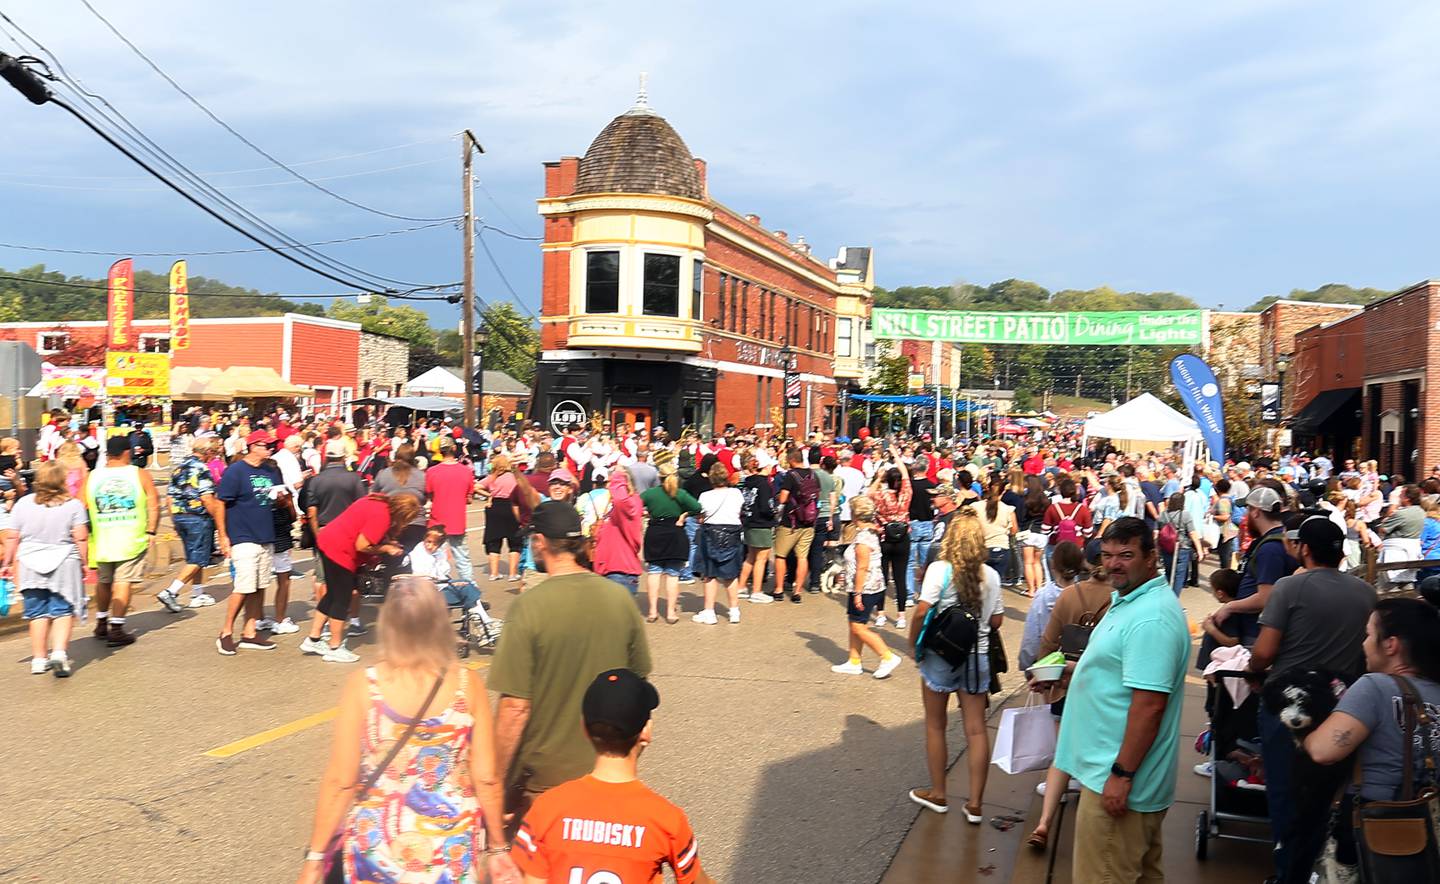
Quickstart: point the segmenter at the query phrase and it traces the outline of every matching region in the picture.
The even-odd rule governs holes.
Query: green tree
[[[55,322],[104,319],[106,312],[105,280],[73,276],[49,270],[42,264],[15,271],[0,270],[0,276],[18,277],[18,280],[0,280],[0,321],[9,321],[16,310],[24,320]],[[300,303],[256,290],[232,286],[202,276],[191,276],[188,281],[192,314],[195,318],[280,315],[289,312],[319,316],[324,314],[323,308],[314,303]],[[135,318],[164,318],[168,316],[168,275],[139,269],[135,275]]]
[[[487,370],[496,370],[504,372],[522,383],[529,385],[533,383],[540,351],[540,335],[533,321],[521,315],[514,305],[507,303],[492,303],[483,310],[480,317],[489,334],[484,356],[484,365]]]
[[[428,316],[419,309],[408,306],[393,306],[382,296],[372,295],[367,303],[362,304],[338,299],[331,304],[328,313],[331,318],[359,323],[365,331],[404,339],[414,346],[429,347],[433,349],[436,341],[436,332],[430,327]]]
[[[1349,304],[1366,304],[1388,296],[1394,292],[1372,288],[1355,288],[1345,284],[1329,283],[1312,290],[1294,289],[1285,295],[1267,295],[1248,307],[1246,311],[1257,311],[1262,310],[1281,298],[1291,300],[1324,303]]]

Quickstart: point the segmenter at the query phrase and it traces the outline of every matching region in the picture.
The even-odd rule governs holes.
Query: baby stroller
[[[1246,678],[1242,673],[1219,671],[1214,685],[1210,730],[1197,739],[1196,747],[1200,752],[1208,749],[1211,771],[1209,808],[1198,813],[1196,824],[1195,853],[1198,861],[1208,858],[1208,840],[1220,838],[1270,844],[1272,837],[1235,832],[1236,823],[1246,827],[1269,826],[1269,820],[1259,742],[1257,716],[1260,700],[1259,691],[1252,692],[1237,708],[1233,702],[1225,680]]]

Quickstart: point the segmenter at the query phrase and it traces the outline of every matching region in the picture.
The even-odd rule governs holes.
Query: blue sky
[[[485,144],[475,205],[488,224],[536,235],[543,161],[582,152],[602,127],[633,102],[638,71],[649,71],[651,103],[708,162],[712,195],[808,241],[827,258],[842,244],[875,246],[879,283],[888,286],[1029,278],[1053,289],[1100,286],[1181,292],[1208,306],[1241,307],[1264,295],[1335,281],[1392,289],[1434,274],[1431,214],[1440,190],[1433,167],[1440,5],[1419,3],[1214,2],[1173,8],[1138,2],[979,4],[569,3],[383,3],[366,0],[217,4],[154,0],[91,0],[170,74],[251,139],[346,196],[402,215],[445,216],[459,212],[457,131],[471,127]],[[0,243],[188,255],[249,245],[155,184],[58,109],[32,107],[11,91],[0,92]],[[306,243],[412,226],[357,211],[263,169],[264,163],[184,101],[73,0],[11,0],[2,8],[156,140],[218,184],[256,213]],[[459,279],[459,231],[441,228],[324,248],[335,257],[385,275],[433,283]],[[330,292],[338,287],[267,255],[191,257],[191,273],[280,292]],[[534,244],[486,236],[506,276],[531,308],[538,302],[540,256]],[[99,277],[111,259],[0,248],[0,267],[46,265]],[[480,251],[476,274],[482,297],[505,301],[509,293]],[[431,307],[437,326],[458,321],[455,307]],[[151,256],[138,265],[160,272],[169,259]]]

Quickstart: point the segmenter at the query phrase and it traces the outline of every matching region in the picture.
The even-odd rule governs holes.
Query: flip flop
[[[659,615],[648,615],[645,619],[647,623],[656,623],[659,619]]]
[[[1032,849],[1038,851],[1045,851],[1048,846],[1048,832],[1043,834],[1037,830],[1031,833],[1026,840],[1026,845]]]

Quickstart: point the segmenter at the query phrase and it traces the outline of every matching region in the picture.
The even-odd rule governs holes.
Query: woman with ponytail
[[[956,668],[934,652],[922,652],[917,664],[921,675],[925,720],[926,758],[931,780],[930,787],[909,790],[911,800],[936,813],[948,813],[947,784],[948,745],[946,741],[947,711],[950,695],[957,693],[966,737],[971,795],[962,808],[968,822],[977,825],[983,821],[982,805],[990,754],[985,715],[990,677],[988,654],[990,633],[1002,625],[1004,612],[999,576],[989,564],[981,513],[974,505],[958,511],[944,534],[938,560],[927,568],[909,637],[913,646],[932,607],[938,614],[957,604],[974,617],[977,628],[976,640],[967,660]]]

